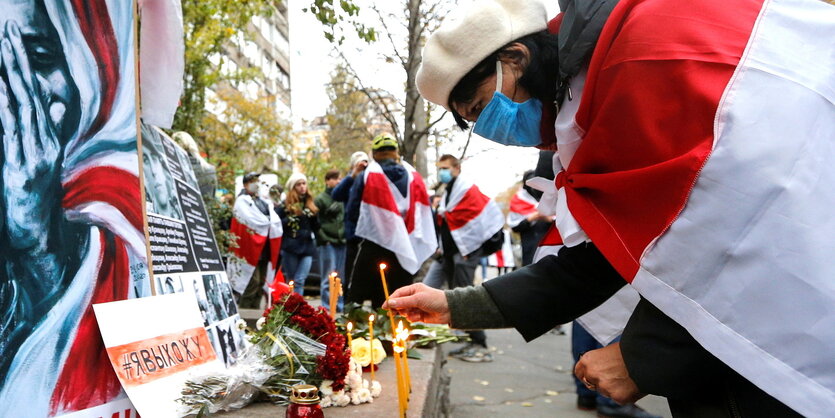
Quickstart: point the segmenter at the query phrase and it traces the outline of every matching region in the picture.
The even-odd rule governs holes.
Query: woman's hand
[[[619,347],[619,343],[615,343],[603,348],[589,351],[581,356],[575,367],[575,376],[590,389],[596,391],[620,404],[633,403],[644,396],[639,390],[634,381],[630,378]]]
[[[443,291],[429,287],[421,283],[418,283],[398,289],[390,295],[389,299],[383,306],[383,308],[393,310],[398,314],[405,316],[412,322],[421,322],[441,324],[448,324],[450,321],[450,315],[449,308],[446,297]]]
[[[40,86],[30,67],[29,59],[17,24],[9,20],[0,41],[0,65],[8,80],[0,80],[0,123],[3,135],[2,141],[3,163],[0,170],[6,231],[10,243],[14,248],[28,251],[47,252],[47,240],[53,225],[52,212],[56,205],[59,170],[60,143],[41,101]]]

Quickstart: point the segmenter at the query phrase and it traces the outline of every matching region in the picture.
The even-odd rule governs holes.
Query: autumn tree
[[[221,110],[216,114],[207,111],[196,131],[197,137],[202,139],[201,150],[206,153],[207,160],[217,167],[219,187],[229,190],[234,190],[234,180],[238,170],[255,171],[272,171],[275,155],[288,155],[291,146],[290,135],[290,124],[276,117],[274,109],[268,104],[273,98],[248,99],[236,89],[228,88],[217,89],[217,97],[210,101]]]
[[[428,170],[426,156],[427,143],[430,136],[440,137],[445,135],[444,131],[436,128],[446,112],[436,110],[435,106],[423,100],[416,88],[416,76],[422,60],[421,52],[427,36],[438,27],[444,17],[457,3],[453,0],[401,0],[395,11],[385,11],[377,5],[371,6],[372,11],[378,16],[380,24],[377,36],[385,39],[387,51],[384,55],[387,62],[396,64],[402,71],[405,89],[404,100],[392,103],[373,86],[370,80],[363,80],[342,50],[335,48],[335,52],[342,60],[349,73],[356,78],[360,89],[389,125],[400,145],[400,151],[403,158],[414,165],[419,172],[425,176]]]
[[[338,65],[331,75],[331,79],[326,88],[330,103],[326,114],[327,122],[329,126],[328,141],[330,156],[333,160],[343,162],[348,161],[352,153],[359,150],[367,150],[370,136],[368,125],[369,101],[357,84],[356,80],[351,76],[343,65]]]

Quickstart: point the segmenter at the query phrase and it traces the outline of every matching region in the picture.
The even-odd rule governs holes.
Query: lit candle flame
[[[349,333],[350,332],[351,332],[353,328],[353,324],[352,322],[348,322],[346,326]]]
[[[376,315],[372,314],[370,315],[369,316],[369,322],[373,322],[375,318],[375,316]]]
[[[380,262],[379,267],[381,270],[385,270],[387,267],[388,266],[384,263],[381,263]]]

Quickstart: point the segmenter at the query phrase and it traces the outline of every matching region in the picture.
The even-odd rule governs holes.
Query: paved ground
[[[487,342],[493,351],[494,361],[490,363],[468,363],[450,357],[446,367],[451,376],[450,395],[453,417],[550,417],[587,418],[596,417],[595,413],[576,409],[575,387],[572,376],[573,364],[570,341],[570,325],[566,325],[566,335],[546,334],[528,344],[515,330],[487,330]],[[665,417],[671,417],[666,400],[660,397],[648,396],[637,403],[651,413]],[[443,349],[447,352],[461,345],[447,343]],[[497,271],[491,267],[488,271],[488,278],[496,277]],[[481,272],[479,268],[476,276],[480,278]]]
[[[453,417],[561,417],[592,418],[596,413],[577,410],[575,406],[576,399],[571,372],[573,363],[570,350],[570,336],[547,334],[530,343],[525,343],[521,336],[513,330],[488,331],[488,344],[495,350],[493,363],[467,363],[450,357],[446,367],[451,376],[450,395]],[[647,397],[638,402],[649,412],[666,417],[671,417],[665,398]],[[448,351],[460,345],[447,344],[444,350]]]

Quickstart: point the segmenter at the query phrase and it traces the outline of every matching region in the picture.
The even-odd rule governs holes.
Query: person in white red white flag
[[[238,297],[239,307],[244,308],[258,309],[265,292],[276,276],[283,232],[281,220],[273,208],[273,204],[259,196],[259,174],[253,172],[244,176],[243,182],[244,188],[235,201],[230,231],[238,236],[237,248],[232,249],[237,258],[231,257],[227,264],[227,273],[233,290]]]
[[[480,258],[501,249],[503,238],[504,216],[495,201],[484,195],[474,183],[461,173],[461,162],[453,155],[445,154],[440,157],[438,163],[438,172],[439,182],[446,185],[437,210],[442,256],[432,264],[423,284],[439,290],[445,282],[449,289],[471,286],[474,280],[474,273]],[[492,356],[487,348],[486,335],[483,330],[473,329],[468,331],[471,343],[450,352],[451,356],[470,362],[492,362]]]
[[[503,242],[501,248],[487,257],[488,266],[489,265],[498,269],[499,274],[503,274],[511,271],[516,268],[516,262],[513,251],[510,231],[504,230],[503,233]]]
[[[360,178],[352,184],[351,194],[361,198],[355,233],[360,240],[352,260],[347,260],[346,269],[351,270],[351,280],[346,301],[361,303],[369,299],[374,307],[380,307],[385,300],[379,269],[381,263],[386,264],[387,287],[390,292],[413,283],[414,276],[425,260],[435,252],[437,245],[427,190],[420,174],[410,165],[400,159],[397,141],[387,133],[376,137],[372,143],[372,160],[365,169]]]
[[[553,223],[553,217],[541,214],[537,208],[542,192],[532,188],[525,183],[536,175],[533,169],[523,173],[522,186],[512,197],[509,203],[509,210],[507,218],[507,224],[514,232],[518,233],[521,239],[522,255],[522,266],[531,264],[534,260],[534,256],[539,243]]]
[[[835,5],[817,0],[756,0],[730,3],[717,0],[621,0],[617,2],[562,2],[563,13],[549,23],[540,3],[482,0],[460,18],[448,20],[428,39],[417,80],[422,96],[451,110],[463,125],[476,120],[474,132],[500,142],[558,148],[563,167],[554,182],[559,230],[565,244],[558,254],[478,287],[442,293],[417,285],[397,292],[388,305],[416,319],[451,322],[453,326],[513,326],[531,340],[557,324],[585,313],[629,283],[642,295],[619,343],[584,354],[574,373],[589,386],[620,402],[631,402],[647,393],[667,396],[673,416],[828,416],[835,404],[835,307],[835,239],[835,220],[828,214],[835,202],[832,138],[835,134],[835,61],[831,43],[835,30]],[[572,116],[557,120],[552,103],[560,103],[559,114]],[[478,299],[481,312],[467,310]],[[554,122],[556,135],[547,135]]]

